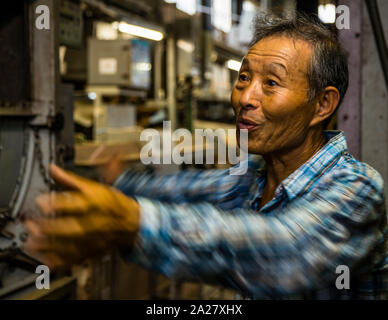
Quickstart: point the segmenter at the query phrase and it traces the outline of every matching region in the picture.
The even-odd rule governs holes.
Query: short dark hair
[[[340,105],[348,88],[348,70],[347,53],[342,47],[336,35],[325,25],[318,20],[318,18],[299,13],[294,13],[285,18],[280,18],[271,14],[259,14],[254,21],[254,35],[249,47],[251,47],[263,38],[280,35],[284,35],[291,38],[303,40],[307,42],[312,46],[313,50],[312,58],[307,71],[307,76],[309,83],[308,99],[311,101],[327,86],[333,86],[337,88],[340,94]]]

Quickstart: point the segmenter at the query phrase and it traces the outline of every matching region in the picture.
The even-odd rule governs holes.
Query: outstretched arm
[[[222,211],[207,203],[192,205],[172,205],[137,197],[141,210],[141,225],[136,244],[135,249],[125,254],[129,260],[170,277],[185,279],[208,280],[248,293],[256,298],[285,296],[323,287],[334,286],[337,266],[346,264],[353,274],[357,271],[358,263],[370,254],[378,241],[383,238],[383,228],[386,228],[384,203],[381,178],[376,175],[374,181],[362,173],[345,168],[325,179],[307,196],[290,205],[277,215],[264,216],[252,211],[239,209],[231,211]]]
[[[156,200],[167,202],[181,203],[190,202],[200,202],[219,203],[227,201],[232,202],[236,205],[241,203],[242,199],[247,196],[248,191],[248,187],[254,183],[255,171],[260,164],[258,157],[251,156],[249,159],[248,170],[244,175],[231,175],[229,169],[221,170],[186,170],[171,174],[150,173],[136,172],[129,170],[121,174],[119,178],[115,181],[114,186],[128,196],[141,196]]]
[[[344,167],[326,177],[311,191],[269,217],[250,210],[239,209],[225,210],[205,202],[194,204],[170,204],[141,197],[129,198],[116,190],[76,176],[53,167],[52,172],[56,181],[74,189],[75,191],[42,196],[36,200],[45,217],[25,223],[31,233],[26,248],[38,254],[49,267],[75,263],[94,254],[103,253],[108,249],[121,248],[127,256],[128,260],[171,277],[215,282],[250,294],[254,297],[280,297],[328,286],[334,282],[336,266],[346,264],[353,274],[360,271],[360,262],[369,257],[368,269],[382,261],[382,253],[377,249],[386,248],[387,225],[382,180],[379,175],[366,167],[362,168]]]

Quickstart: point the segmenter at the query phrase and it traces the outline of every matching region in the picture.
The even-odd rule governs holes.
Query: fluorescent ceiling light
[[[162,40],[164,36],[162,32],[135,25],[129,24],[125,22],[121,22],[118,27],[119,31],[125,33],[135,36],[144,38],[156,41],[158,41]]]
[[[163,0],[167,3],[175,3],[178,1],[176,0]]]
[[[240,70],[241,66],[241,62],[236,60],[230,59],[232,60],[228,60],[226,64],[229,69],[233,70],[238,72]]]
[[[336,17],[336,8],[334,4],[328,4],[322,5],[321,3],[318,8],[318,16],[321,21],[325,23],[335,23]]]
[[[194,50],[194,45],[190,42],[183,40],[179,39],[177,42],[177,46],[181,49],[189,53],[192,53]]]

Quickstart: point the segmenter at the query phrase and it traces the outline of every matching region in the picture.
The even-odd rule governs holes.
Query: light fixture
[[[152,68],[152,67],[151,63],[142,62],[138,62],[136,63],[135,63],[133,67],[134,67],[135,70],[141,71],[145,71],[147,72],[151,70]]]
[[[95,100],[97,98],[97,94],[95,92],[92,92],[88,93],[88,98],[91,100]]]
[[[318,16],[321,21],[325,23],[331,23],[329,24],[335,23],[336,17],[336,6],[333,4],[322,4],[318,6]]]
[[[101,22],[97,22],[96,27],[96,35],[97,39],[104,40],[116,40],[117,38],[117,28],[115,28],[114,24]]]
[[[254,4],[250,1],[244,1],[243,4],[243,11],[245,11],[254,12],[256,9]]]
[[[197,0],[164,0],[164,2],[171,4],[176,4],[176,8],[179,10],[184,12],[190,15],[192,15],[196,14],[197,8]]]
[[[230,0],[212,0],[212,12],[211,19],[214,26],[218,29],[223,31],[227,33],[231,31],[232,25],[232,1]]]
[[[119,31],[125,33],[135,36],[144,38],[156,41],[158,41],[162,40],[164,36],[162,32],[143,27],[126,23],[127,22],[120,22],[118,26]]]
[[[241,62],[236,60],[231,59],[227,61],[226,66],[230,69],[238,72],[240,70],[241,66]]]
[[[196,12],[196,0],[178,0],[175,2],[177,2],[176,6],[178,10],[182,11],[190,15],[194,15]]]

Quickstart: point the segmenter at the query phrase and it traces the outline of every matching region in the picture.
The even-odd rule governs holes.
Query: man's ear
[[[315,112],[313,117],[310,123],[310,127],[311,127],[323,122],[323,121],[331,116],[335,111],[339,103],[340,99],[340,94],[337,88],[331,86],[327,86],[319,96],[315,103]]]

